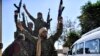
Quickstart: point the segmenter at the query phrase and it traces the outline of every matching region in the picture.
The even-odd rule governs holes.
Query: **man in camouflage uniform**
[[[32,36],[33,34],[33,29],[32,31],[33,27],[33,23],[31,22],[27,22],[27,26],[26,27],[25,17],[24,13],[22,13],[23,21],[22,20],[23,24],[23,26]]]
[[[35,50],[34,45],[31,41],[27,39],[29,37],[25,37],[25,39],[24,43],[26,46],[25,47],[26,49],[24,50],[28,50],[27,51],[29,55],[29,56],[33,56],[34,54],[33,53],[35,52],[34,48]],[[31,26],[29,22],[28,24],[28,27],[26,26],[25,21],[25,17],[24,13],[22,13],[23,21],[21,21],[22,26],[31,34],[32,34],[32,29],[31,31],[32,27],[32,23]],[[18,17],[18,13],[16,9],[14,17],[17,30],[16,31],[14,34],[15,40],[20,32],[20,30],[17,26],[18,22],[18,18],[16,17]]]
[[[51,27],[47,25],[49,24],[43,20],[43,17],[41,12],[38,12],[37,17],[37,19],[36,19],[30,14],[26,8],[25,4],[24,3],[23,7],[26,13],[29,17],[34,23],[34,28],[35,26],[34,30],[33,35],[34,33],[34,36],[38,37],[39,29],[43,27],[46,27],[48,30],[48,27]]]
[[[42,27],[39,31],[38,39],[39,38],[37,41],[34,37],[35,36],[33,36],[26,31],[25,30],[22,25],[23,24],[18,25],[18,28],[23,32],[21,33],[25,34],[26,38],[27,36],[28,38],[31,42],[37,44],[34,46],[36,46],[35,50],[36,48],[36,56],[57,56],[57,54],[54,47],[55,40],[56,42],[62,33],[63,25],[62,21],[62,17],[58,17],[57,31],[54,35],[50,36],[47,40],[47,29],[43,28]]]

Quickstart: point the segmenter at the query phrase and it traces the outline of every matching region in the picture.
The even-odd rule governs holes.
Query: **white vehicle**
[[[72,47],[68,53],[68,56],[100,56],[100,27],[95,29],[91,31],[90,31],[87,33],[83,35],[82,36],[82,37],[73,44]]]

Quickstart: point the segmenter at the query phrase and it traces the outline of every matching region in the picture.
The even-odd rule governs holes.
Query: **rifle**
[[[52,17],[50,20],[50,7],[49,10],[47,17],[47,24],[48,24],[47,28],[50,29],[50,23],[52,19]]]
[[[18,7],[15,3],[14,5],[17,9],[18,14],[19,12],[19,18],[20,16],[20,11],[22,3],[22,0],[20,0],[19,5]]]
[[[58,17],[62,17],[61,16],[63,11],[65,7],[61,5],[63,5],[63,0],[60,0],[60,2],[58,12]],[[58,19],[59,19],[60,18],[58,18]]]
[[[22,17],[23,17],[23,27],[27,30],[28,30],[28,27],[27,26],[28,25],[28,21],[27,18],[25,17],[24,12],[22,13]],[[27,25],[26,24],[27,23]],[[25,21],[26,20],[26,21]],[[27,21],[27,22],[26,21]]]
[[[24,21],[22,21],[24,26],[26,26],[25,17],[24,11],[22,14],[23,20]]]

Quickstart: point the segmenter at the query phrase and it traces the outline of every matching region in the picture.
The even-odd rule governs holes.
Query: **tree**
[[[63,31],[64,29],[63,33],[66,33],[63,35],[67,37],[64,38],[64,40],[65,44],[64,42],[63,47],[69,47],[70,48],[75,41],[80,38],[80,31],[75,28],[79,25],[76,25],[76,21],[72,21],[69,19],[68,18],[66,22],[68,22],[64,24],[64,28]]]
[[[86,2],[85,6],[84,4],[81,9],[82,11],[81,15],[79,16],[78,17],[80,21],[80,23],[82,30],[82,34],[86,33],[87,32],[100,26],[100,0],[95,3],[91,3],[89,0],[87,4]]]
[[[70,31],[67,36],[67,40],[63,46],[65,47],[69,47],[70,48],[74,42],[80,38],[80,34],[78,32],[74,31]]]

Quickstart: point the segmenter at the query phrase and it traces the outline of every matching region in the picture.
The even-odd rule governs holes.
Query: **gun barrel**
[[[47,23],[49,21],[50,17],[50,7],[49,10],[47,17]]]
[[[60,2],[58,12],[58,17],[61,16],[64,9],[63,5],[62,7],[63,1],[64,0],[60,0]]]
[[[63,3],[63,1],[61,0],[60,3],[61,6]]]

